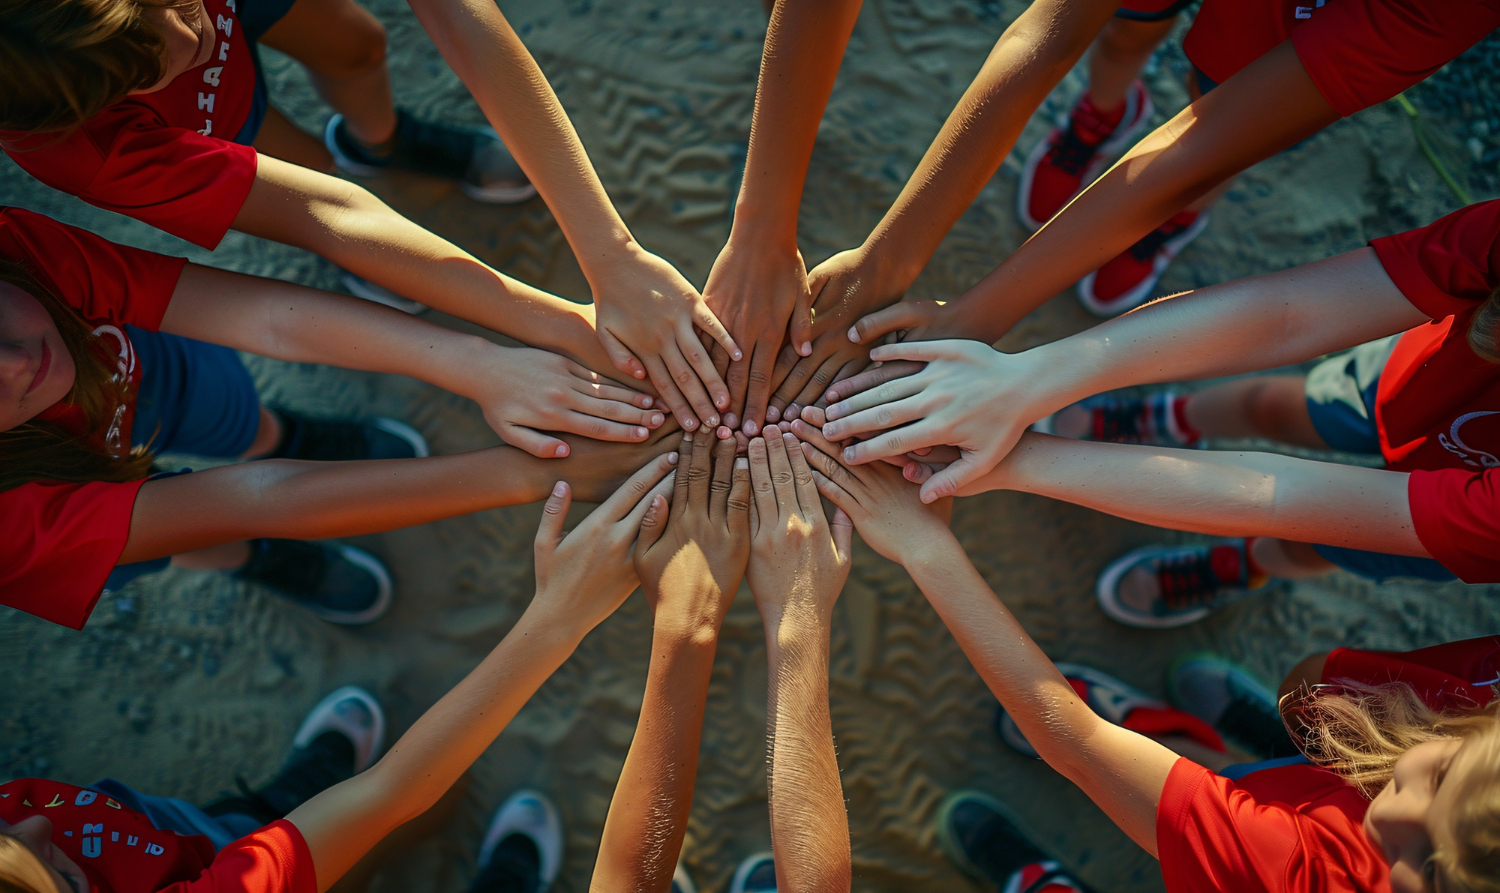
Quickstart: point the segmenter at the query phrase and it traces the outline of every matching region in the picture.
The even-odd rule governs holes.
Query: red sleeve
[[[170,885],[157,893],[317,893],[316,872],[311,852],[303,836],[291,822],[282,819],[265,826],[253,833],[231,843],[218,853],[205,872],[195,880]]]
[[[1343,0],[1318,9],[1292,31],[1292,42],[1299,58],[1322,95],[1344,117],[1388,99],[1427,78],[1437,70],[1500,26],[1500,0]]]
[[[0,603],[75,629],[81,629],[93,609],[108,576],[117,563],[127,539],[135,499],[143,480],[125,483],[97,482],[83,484],[29,483],[0,493],[0,540],[6,544],[5,555],[0,560]]]
[[[1487,636],[1441,644],[1406,652],[1391,652],[1341,648],[1328,653],[1320,681],[1327,684],[1342,678],[1374,685],[1401,682],[1411,685],[1428,707],[1436,711],[1472,709],[1489,703],[1494,698],[1494,687],[1500,680],[1500,636]]]
[[[1413,305],[1433,319],[1438,320],[1472,310],[1500,286],[1500,199],[1467,206],[1425,227],[1374,240],[1370,243],[1390,278]]]
[[[30,211],[14,208],[0,208],[0,256],[25,263],[41,282],[88,320],[107,320],[153,331],[158,330],[187,261],[113,243],[93,234]]]
[[[151,109],[127,101],[104,111],[61,142],[50,133],[12,142],[6,149],[16,163],[43,183],[78,197],[98,207],[132,217],[207,249],[216,248],[242,207],[256,176],[258,157],[253,148],[178,127],[167,127]]]
[[[1408,482],[1408,497],[1414,528],[1419,540],[1432,557],[1467,583],[1500,583],[1500,469],[1491,468],[1480,473],[1451,468],[1438,470],[1419,470],[1411,472]]]

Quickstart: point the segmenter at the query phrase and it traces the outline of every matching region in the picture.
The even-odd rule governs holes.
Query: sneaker
[[[1098,579],[1096,592],[1099,603],[1104,612],[1120,623],[1140,628],[1161,629],[1177,627],[1201,620],[1214,609],[1242,598],[1264,585],[1264,579],[1251,581],[1246,539],[1225,539],[1214,545],[1178,546],[1148,546],[1134,550],[1107,566]]]
[[[544,795],[534,790],[523,790],[515,793],[497,810],[483,840],[478,857],[480,870],[470,889],[471,893],[486,893],[490,891],[526,891],[530,893],[543,893],[551,887],[560,873],[564,843],[563,829],[556,806]]]
[[[670,889],[671,893],[697,893],[696,888],[687,872],[683,864],[680,860],[675,868]]]
[[[1102,171],[1112,156],[1132,142],[1148,125],[1155,109],[1143,84],[1136,80],[1127,91],[1124,107],[1116,116],[1099,112],[1086,92],[1068,112],[1058,116],[1053,131],[1029,153],[1024,164],[1018,194],[1018,215],[1025,226],[1034,231],[1038,229]]]
[[[365,422],[328,419],[316,419],[278,408],[276,413],[283,426],[283,434],[279,446],[265,458],[282,458],[323,461],[412,458],[429,456],[429,447],[423,436],[408,424],[382,417]]]
[[[1168,390],[1160,390],[1141,396],[1101,395],[1084,400],[1036,422],[1031,428],[1036,431],[1075,439],[1116,443],[1154,445],[1184,448],[1203,448],[1202,436],[1187,425],[1183,410],[1187,398]]]
[[[1297,754],[1280,715],[1276,695],[1244,669],[1216,655],[1198,652],[1178,659],[1169,670],[1167,679],[1168,697],[1174,706],[1201,719],[1251,753],[1263,759],[1274,759]]]
[[[738,865],[727,893],[774,893],[778,890],[774,862],[772,853],[760,853],[747,858]]]
[[[1119,315],[1145,303],[1172,260],[1207,227],[1208,213],[1185,211],[1178,214],[1097,270],[1087,275],[1078,283],[1077,292],[1083,306],[1097,316],[1109,318]]]
[[[1038,848],[1021,829],[1010,810],[995,798],[977,791],[960,791],[948,796],[940,806],[937,819],[937,835],[943,851],[954,864],[972,877],[992,883],[1003,893],[1088,893],[1089,888],[1072,876],[1055,860]]]
[[[402,296],[388,289],[345,270],[340,273],[340,282],[347,293],[356,297],[392,308],[411,315],[420,315],[430,309],[428,306]]]
[[[538,193],[511,154],[507,151],[492,128],[459,127],[421,120],[398,108],[394,149],[386,156],[373,155],[346,132],[343,115],[333,115],[325,129],[325,144],[338,166],[347,173],[359,176],[373,176],[388,170],[406,170],[456,181],[463,193],[480,202],[506,204],[525,202]]]
[[[368,769],[375,761],[384,743],[385,719],[378,703],[370,693],[356,686],[345,686],[325,697],[312,709],[294,737],[292,749],[275,778],[259,789],[250,790],[241,781],[242,795],[222,798],[203,809],[212,816],[236,813],[269,822],[284,817],[322,792]]]
[[[1100,716],[1118,726],[1152,736],[1173,735],[1188,737],[1221,753],[1225,750],[1222,740],[1207,723],[1197,717],[1156,700],[1120,680],[1093,668],[1060,661],[1056,666],[1081,698]],[[1040,758],[1003,706],[998,707],[995,722],[996,732],[1008,745],[1023,755]]]
[[[280,595],[307,608],[323,620],[343,625],[359,625],[371,623],[385,614],[392,600],[393,588],[389,573],[379,559],[364,550],[341,543],[316,543],[279,539],[251,540],[251,558],[232,575],[236,578],[263,585]]]

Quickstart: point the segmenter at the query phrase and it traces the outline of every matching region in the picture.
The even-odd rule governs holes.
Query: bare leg
[[[1329,449],[1313,425],[1307,408],[1304,390],[1305,376],[1274,375],[1245,378],[1220,384],[1190,395],[1185,406],[1187,422],[1205,437],[1221,438],[1261,437],[1293,445],[1317,449]]]
[[[396,123],[392,92],[386,65],[386,32],[374,16],[351,0],[297,0],[285,16],[268,30],[260,42],[289,56],[305,66],[318,93],[337,111],[343,115],[350,134],[363,143],[377,147],[393,139]]]
[[[1095,107],[1106,112],[1112,111],[1124,103],[1129,86],[1138,78],[1142,69],[1158,45],[1170,32],[1176,20],[1175,16],[1166,20],[1154,22],[1142,22],[1115,17],[1110,19],[1093,44],[1089,56],[1089,94]]]
[[[260,153],[311,169],[331,174],[336,171],[332,157],[320,139],[300,129],[273,106],[268,106],[265,119],[253,143],[254,148]]]
[[[269,454],[280,444],[284,431],[281,421],[276,414],[264,406],[260,406],[260,423],[255,438],[250,446],[239,458],[244,459],[251,459],[263,457]]]
[[[1271,537],[1256,538],[1251,547],[1251,557],[1268,576],[1280,579],[1300,579],[1323,575],[1337,570],[1337,566],[1317,553],[1310,544],[1294,542]]]
[[[234,570],[244,566],[250,559],[250,545],[246,540],[175,555],[171,561],[173,566],[191,569],[208,570]]]
[[[1310,687],[1321,681],[1329,652],[1321,652],[1310,656],[1297,664],[1282,682],[1278,690],[1278,699],[1284,697],[1290,693],[1304,687]]]

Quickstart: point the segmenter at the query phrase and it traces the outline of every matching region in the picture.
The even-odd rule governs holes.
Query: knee
[[[358,15],[349,16],[340,28],[341,33],[336,40],[330,41],[321,55],[317,67],[318,73],[330,77],[351,77],[365,74],[384,67],[386,61],[387,35],[384,27],[374,16],[362,9],[357,9]]]
[[[1164,22],[1143,22],[1115,17],[1111,19],[1100,33],[1095,44],[1095,52],[1112,61],[1132,61],[1150,54],[1170,30],[1171,20]]]
[[[1304,379],[1300,377],[1277,376],[1258,380],[1245,393],[1243,410],[1246,418],[1257,433],[1265,437],[1284,440],[1295,426],[1300,413],[1305,413]]]

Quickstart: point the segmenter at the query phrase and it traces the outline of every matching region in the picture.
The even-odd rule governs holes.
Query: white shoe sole
[[[478,864],[482,866],[488,863],[500,841],[511,832],[518,831],[528,835],[537,847],[540,860],[539,872],[542,891],[548,889],[560,875],[565,839],[559,812],[549,797],[536,790],[524,789],[512,794],[497,810],[483,838],[478,857]],[[542,822],[540,827],[534,827],[520,815],[517,808],[523,800],[532,800],[541,808]]]
[[[377,700],[367,691],[357,686],[345,686],[331,693],[314,706],[294,736],[293,748],[305,747],[325,731],[336,731],[346,735],[355,746],[355,774],[363,772],[373,764],[383,748],[387,721]],[[338,703],[350,699],[359,700],[373,717],[370,730],[352,729],[339,721],[332,710]]]
[[[1106,168],[1115,154],[1146,129],[1154,112],[1154,104],[1145,88],[1137,90],[1134,84],[1125,97],[1127,105],[1122,121],[1132,122],[1119,128],[1099,146],[1094,159],[1085,170],[1080,183],[1080,191],[1092,183]],[[1041,162],[1050,149],[1050,133],[1029,152],[1023,165],[1017,197],[1017,214],[1023,225],[1034,232],[1047,221],[1034,219],[1029,213],[1029,202],[1036,172]],[[1075,104],[1054,118],[1054,128],[1066,128]]]
[[[1116,589],[1122,577],[1142,559],[1160,551],[1160,546],[1145,546],[1132,551],[1111,563],[1101,574],[1096,585],[1096,596],[1101,609],[1114,620],[1126,626],[1145,629],[1166,629],[1184,626],[1198,621],[1208,616],[1212,609],[1205,607],[1170,617],[1154,617],[1126,607],[1118,602]]]
[[[412,315],[424,314],[429,308],[425,305],[399,295],[392,291],[347,271],[341,271],[340,282],[344,289],[352,296],[391,308]]]
[[[384,417],[380,417],[372,420],[369,424],[376,428],[406,441],[412,448],[416,458],[424,458],[430,456],[429,444],[421,434],[408,424],[392,419]]]
[[[334,624],[352,626],[369,624],[381,618],[388,610],[393,601],[393,583],[387,569],[374,555],[356,547],[340,543],[329,543],[330,548],[334,549],[345,560],[369,572],[376,579],[377,593],[374,603],[368,608],[357,612],[325,610],[307,604],[308,609],[321,619]]]
[[[762,862],[773,859],[772,853],[758,853],[743,860],[737,868],[728,889],[728,893],[746,893],[746,884],[750,875]]]
[[[1164,243],[1153,260],[1152,272],[1133,289],[1110,301],[1102,301],[1093,291],[1098,271],[1091,272],[1078,283],[1076,290],[1081,304],[1094,316],[1111,319],[1146,303],[1167,268],[1183,249],[1201,234],[1208,224],[1210,214],[1202,211],[1191,225]]]

